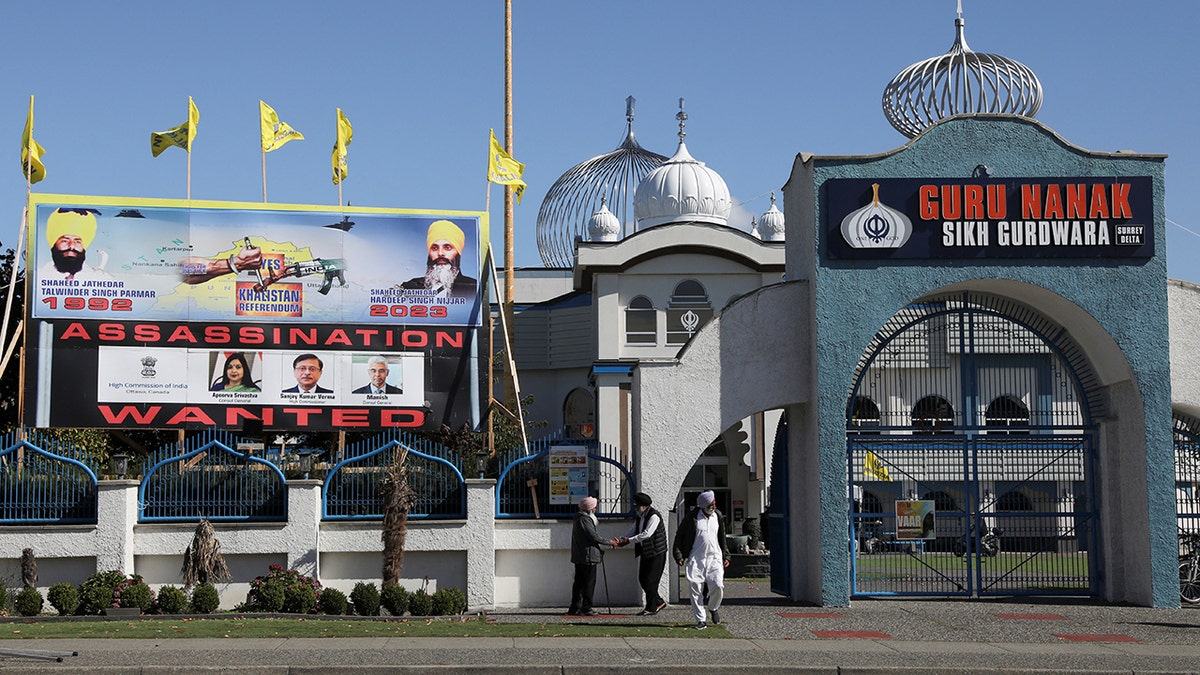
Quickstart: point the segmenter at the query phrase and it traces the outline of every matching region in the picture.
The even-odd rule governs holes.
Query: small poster
[[[931,500],[897,500],[895,504],[896,522],[896,540],[932,540],[936,538],[935,531],[935,502]]]
[[[587,496],[588,480],[588,459],[586,446],[552,446],[548,453],[549,492],[551,504],[576,504]]]

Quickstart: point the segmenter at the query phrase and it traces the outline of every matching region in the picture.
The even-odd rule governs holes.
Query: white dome
[[[784,241],[785,237],[785,233],[784,214],[775,207],[775,197],[772,192],[770,209],[761,215],[758,225],[759,235],[763,241]]]
[[[675,155],[645,177],[635,191],[634,208],[638,229],[673,222],[697,222],[725,225],[732,205],[728,188],[719,174],[690,156],[685,144],[682,140]]]
[[[719,174],[691,156],[684,142],[686,114],[683,110],[683,99],[680,99],[680,112],[675,116],[679,121],[679,145],[675,155],[648,174],[637,187],[634,197],[634,211],[637,229],[673,222],[694,222],[726,225],[732,204],[728,188]]]
[[[600,210],[593,214],[588,222],[587,228],[590,242],[616,242],[620,234],[621,224],[618,218],[608,210],[604,199],[602,199]]]

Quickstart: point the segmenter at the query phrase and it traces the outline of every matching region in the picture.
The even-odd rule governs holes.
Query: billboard
[[[824,185],[826,250],[830,258],[858,260],[1035,259],[1106,259],[1127,264],[1140,264],[1154,255],[1154,186],[1150,176],[1126,177],[984,178],[960,179],[949,178],[831,179]]]
[[[47,195],[34,195],[29,215],[27,321],[24,418],[27,425],[41,427],[237,428],[260,419],[264,428],[310,431],[398,426],[427,429],[478,424],[480,380],[478,337],[483,310],[482,275],[488,216],[484,212],[329,207]]]

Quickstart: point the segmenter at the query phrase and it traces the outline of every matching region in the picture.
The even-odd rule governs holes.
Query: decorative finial
[[[774,206],[776,199],[773,191],[771,191],[770,196],[770,202],[772,206]]]
[[[679,122],[679,129],[678,136],[682,144],[686,135],[685,128],[685,124],[688,116],[684,110],[685,99],[681,97],[679,100],[679,111],[675,117]]]
[[[962,19],[962,0],[957,0],[957,17],[958,19]]]

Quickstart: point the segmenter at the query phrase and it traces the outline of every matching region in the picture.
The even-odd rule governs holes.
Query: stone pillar
[[[466,592],[468,607],[472,610],[494,609],[495,605],[496,560],[495,551],[495,501],[496,479],[467,479],[465,483],[467,491],[467,551]]]
[[[305,575],[319,579],[319,534],[321,519],[321,494],[323,482],[319,480],[299,479],[287,481],[288,508],[286,532],[287,550],[287,568],[296,570]]]
[[[120,570],[128,574],[134,573],[133,530],[138,518],[137,502],[139,481],[128,479],[98,481],[97,523],[95,533],[96,572]]]

